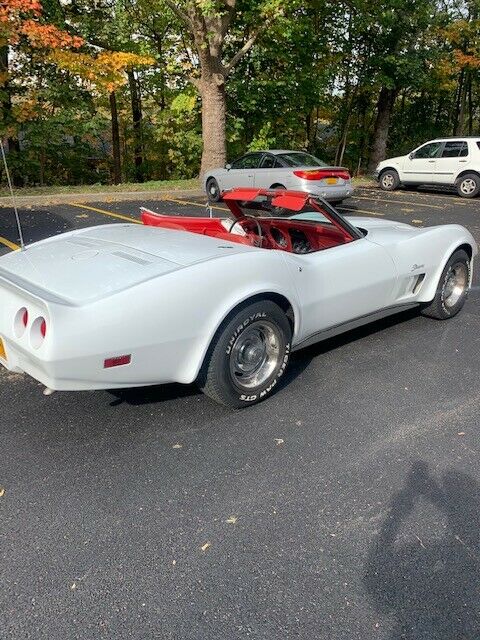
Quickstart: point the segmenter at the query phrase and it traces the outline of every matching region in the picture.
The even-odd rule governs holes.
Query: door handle
[[[459,160],[460,163],[465,163],[468,161],[466,160]]]
[[[427,162],[432,163],[436,162],[436,160],[430,160]]]

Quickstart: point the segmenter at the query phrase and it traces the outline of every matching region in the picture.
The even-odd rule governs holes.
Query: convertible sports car
[[[0,258],[0,362],[12,371],[26,372],[49,388],[59,390],[100,389],[195,381],[208,396],[230,407],[242,407],[263,400],[275,390],[286,369],[292,351],[370,321],[415,306],[436,319],[452,318],[463,307],[471,281],[473,257],[478,253],[472,234],[458,224],[421,228],[386,220],[344,217],[323,200],[303,192],[239,189],[223,194],[230,211],[227,218],[165,216],[142,210],[143,225],[113,224],[78,230],[38,242],[24,250]]]

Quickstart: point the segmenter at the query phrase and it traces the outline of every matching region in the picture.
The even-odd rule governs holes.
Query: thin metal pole
[[[21,250],[25,250],[25,246],[23,236],[20,220],[15,197],[12,184],[7,162],[6,157],[3,141],[0,138],[0,146],[8,185],[12,201],[17,224],[20,242]]]

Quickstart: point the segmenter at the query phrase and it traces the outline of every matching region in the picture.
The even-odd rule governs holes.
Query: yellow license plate
[[[0,358],[6,361],[7,359],[5,347],[3,342],[1,338],[0,339]]]
[[[326,178],[326,183],[331,185],[336,184],[337,184],[338,180],[339,179],[335,178],[331,177],[333,178]]]

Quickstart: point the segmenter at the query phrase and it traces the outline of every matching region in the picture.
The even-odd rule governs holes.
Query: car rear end
[[[47,386],[53,386],[55,374],[53,363],[51,333],[54,301],[47,301],[48,296],[41,297],[38,292],[29,291],[28,286],[19,279],[0,275],[0,363],[10,371],[19,373],[24,371]]]
[[[354,191],[351,176],[347,168],[337,167],[314,168],[308,167],[300,168],[292,168],[293,175],[290,181],[291,188],[311,193],[331,202],[338,202],[352,195]]]

